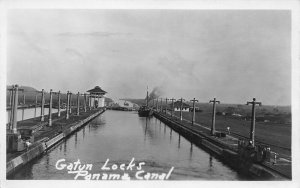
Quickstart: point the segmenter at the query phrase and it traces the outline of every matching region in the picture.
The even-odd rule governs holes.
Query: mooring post
[[[50,89],[50,95],[49,106],[49,110],[48,125],[51,126],[52,126],[52,108],[53,94],[52,89]]]
[[[35,95],[35,107],[34,114],[34,118],[36,118],[36,114],[37,106],[37,92]]]
[[[41,103],[41,120],[43,123],[44,119],[44,108],[45,102],[44,89],[42,89],[41,94],[42,92]]]
[[[177,100],[173,98],[169,100],[172,101],[172,106],[171,109],[172,107],[171,112],[171,117],[173,117],[174,109],[174,101]]]
[[[180,121],[182,121],[183,117],[182,118],[183,112],[182,114],[183,105],[183,101],[186,101],[182,98],[178,100],[181,102],[180,105]]]
[[[86,93],[84,93],[84,103],[83,101],[84,108],[84,112],[88,111],[87,110],[86,103],[87,98],[86,100]]]
[[[80,106],[80,102],[79,99],[80,93],[78,91],[77,96],[77,116],[79,116],[79,111],[80,107],[78,106]]]
[[[211,133],[211,135],[215,135],[215,122],[216,108],[216,103],[220,104],[220,101],[216,101],[216,98],[214,98],[214,99],[209,101],[209,103],[213,103],[213,107],[212,118]]]
[[[25,101],[25,94],[23,90],[23,102],[22,107],[23,105],[22,110],[22,122],[24,119],[24,115]]]
[[[247,102],[247,105],[251,104],[252,106],[252,114],[251,123],[250,138],[253,148],[255,145],[255,106],[257,103],[260,107],[262,104],[261,102],[256,102],[256,100],[254,97],[252,102]]]
[[[69,119],[69,101],[70,103],[69,91],[67,91],[67,100],[66,113],[66,119]]]
[[[60,106],[61,100],[60,91],[58,91],[57,95],[58,93],[58,117],[60,117],[61,113],[61,104]]]
[[[165,110],[165,114],[167,114],[167,103],[168,105],[167,101],[170,99],[166,98],[166,103]]]
[[[18,85],[15,85],[14,90],[14,101],[13,116],[13,120],[12,127],[13,133],[17,134],[17,117],[18,101],[18,89],[19,91]]]
[[[192,125],[194,125],[195,121],[195,102],[197,102],[199,101],[194,98],[195,99],[191,100],[193,103],[193,112],[192,121]]]

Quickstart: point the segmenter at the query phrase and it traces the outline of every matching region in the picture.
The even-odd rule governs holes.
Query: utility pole
[[[69,113],[71,116],[72,110],[72,94],[73,93],[69,92],[69,98],[70,102],[69,107]]]
[[[181,122],[183,118],[182,117],[183,101],[185,101],[182,97],[181,99],[177,100],[181,102],[180,105],[180,120]]]
[[[193,102],[193,112],[192,121],[192,125],[194,125],[195,121],[195,102],[197,102],[199,101],[194,98],[193,100],[189,100]]]
[[[159,98],[161,99],[160,111],[163,112],[163,104],[162,106],[163,102],[163,98]]]
[[[170,99],[166,98],[166,105],[165,110],[165,114],[167,114],[167,101]]]
[[[86,102],[87,99],[85,98],[87,97],[85,92],[84,94],[84,112],[86,112],[87,111]]]
[[[174,109],[174,101],[177,100],[173,98],[169,100],[172,101],[172,106],[171,109],[172,107],[171,112],[171,117],[173,117]]]
[[[23,89],[23,103],[22,107],[23,105],[22,112],[22,122],[24,119],[24,115],[25,101],[25,94]]]
[[[37,94],[36,92],[35,99],[35,105],[34,118],[36,117],[37,103]]]
[[[61,106],[60,107],[61,99],[60,92],[59,90],[57,94],[58,96],[58,117],[60,117],[61,113],[61,108],[60,110]]]
[[[42,92],[41,103],[41,120],[43,123],[44,119],[44,109],[45,102],[45,98],[44,94],[45,96],[44,89],[42,89],[41,94]]]
[[[77,116],[79,116],[80,103],[79,99],[80,93],[78,91],[77,96]],[[99,100],[98,99],[98,101],[99,101]]]
[[[215,122],[216,108],[216,103],[220,104],[220,101],[216,101],[216,98],[214,98],[214,99],[209,101],[209,103],[213,103],[213,107],[212,118],[211,133],[211,135],[215,135]]]
[[[49,113],[48,122],[49,126],[52,126],[52,109],[53,95],[52,89],[50,89],[50,93],[49,108]]]
[[[60,105],[61,101],[60,103],[61,100],[60,95],[60,91],[56,92],[53,92],[52,90],[52,94],[58,95],[58,117],[60,117]]]
[[[9,124],[9,128],[11,131],[12,127],[13,115],[13,111],[14,101],[13,103],[14,99],[14,86],[13,84],[11,89],[9,89],[10,93],[10,105],[9,103],[10,109],[10,113]]]
[[[66,119],[69,119],[69,105],[70,99],[69,95],[70,95],[69,91],[67,91],[67,100],[66,113]]]
[[[12,127],[13,133],[17,134],[17,116],[18,100],[18,89],[19,91],[18,85],[15,85],[14,90],[14,94],[13,109],[13,118]]]
[[[261,102],[256,102],[256,100],[254,97],[252,102],[247,102],[247,105],[251,104],[252,106],[252,112],[251,125],[250,136],[250,140],[252,141],[252,145],[254,148],[255,144],[254,141],[255,143],[255,106],[257,103],[260,107],[262,104]]]

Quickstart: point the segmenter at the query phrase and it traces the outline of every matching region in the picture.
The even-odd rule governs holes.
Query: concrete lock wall
[[[27,151],[21,155],[13,159],[6,163],[6,172],[7,176],[8,176],[24,165],[28,162],[42,154],[56,144],[61,140],[72,134],[75,130],[81,127],[96,117],[104,112],[105,112],[105,110],[101,110],[91,115],[85,119],[74,123],[73,124],[70,128],[50,139],[46,141],[43,140],[38,143],[37,144],[37,145],[31,148]]]

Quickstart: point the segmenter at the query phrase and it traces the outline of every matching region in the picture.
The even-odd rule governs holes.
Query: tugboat
[[[146,105],[141,106],[138,111],[138,115],[141,117],[148,117],[153,115],[153,111],[148,105],[148,87],[147,90],[147,94],[146,101]]]

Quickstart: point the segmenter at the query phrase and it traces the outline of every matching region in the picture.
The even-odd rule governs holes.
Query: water
[[[24,115],[23,120],[30,119],[30,118],[34,118],[35,116],[35,108],[26,108],[28,109],[24,109]],[[21,121],[22,119],[22,117],[23,109],[18,109],[17,112],[17,121]],[[36,117],[40,116],[41,114],[41,108],[39,107],[37,108],[36,109]],[[6,111],[6,119],[7,117],[6,121],[8,124],[9,117],[11,112],[10,111]],[[48,115],[49,111],[49,108],[45,108],[44,111],[44,115]],[[58,109],[54,109],[53,107],[52,112],[53,113],[59,112],[58,111]],[[61,111],[63,111],[66,109],[61,109]]]
[[[121,165],[122,163],[129,164],[133,157],[137,165],[142,162],[146,162],[142,169],[143,171],[153,173],[168,173],[172,166],[174,168],[169,179],[172,180],[239,180],[243,178],[236,172],[206,152],[191,143],[164,124],[155,118],[147,119],[143,117],[138,117],[136,112],[108,111],[99,116],[90,123],[66,140],[61,143],[43,156],[33,161],[12,177],[12,179],[74,179],[75,174],[69,174],[67,170],[56,170],[56,164],[58,160],[64,159],[68,162],[74,162],[80,159],[81,163],[94,165],[89,173],[124,173],[121,169],[106,171],[100,170],[108,158],[110,167],[114,164]],[[135,179],[135,174],[138,170],[134,169],[126,171],[132,179]]]

